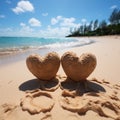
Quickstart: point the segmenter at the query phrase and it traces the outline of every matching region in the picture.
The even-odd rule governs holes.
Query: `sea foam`
[[[72,47],[82,46],[90,44],[95,42],[95,41],[88,39],[78,38],[80,39],[68,38],[46,38],[30,37],[0,37],[0,55],[4,55],[17,53],[34,50],[47,49],[64,49]]]

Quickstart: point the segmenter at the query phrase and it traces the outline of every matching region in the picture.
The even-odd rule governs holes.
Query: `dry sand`
[[[120,36],[108,36],[104,37],[91,37],[86,39],[91,39],[96,40],[96,43],[80,47],[70,48],[69,51],[75,52],[79,57],[83,53],[90,52],[96,56],[97,60],[97,65],[95,69],[91,75],[87,79],[87,81],[81,83],[77,82],[73,82],[66,78],[65,74],[61,66],[58,72],[55,80],[51,81],[38,81],[29,71],[26,66],[25,60],[17,62],[0,67],[0,120],[41,120],[82,120],[92,120],[90,119],[99,120],[120,120],[120,62]],[[61,51],[58,55],[62,56],[64,52],[68,51]],[[75,38],[78,39],[80,38]]]

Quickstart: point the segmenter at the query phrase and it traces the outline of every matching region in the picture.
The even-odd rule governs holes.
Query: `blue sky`
[[[120,0],[1,0],[0,3],[0,36],[29,36],[50,37],[55,37],[64,36],[68,34],[69,34],[70,27],[71,28],[78,27],[82,24],[87,23],[85,24],[89,24],[91,20],[95,20],[97,19],[100,21],[105,20],[109,23],[108,18],[115,7],[116,8],[120,8]]]

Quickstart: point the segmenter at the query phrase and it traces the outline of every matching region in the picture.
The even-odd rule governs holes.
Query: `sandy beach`
[[[120,58],[120,36],[104,36],[102,37],[92,37],[86,38],[97,41],[95,43],[79,47],[75,47],[64,50],[59,52],[60,57],[67,51],[71,51],[75,53],[79,56],[83,53],[91,53],[95,55],[97,59],[97,65],[95,69],[91,75],[87,78],[87,82],[88,90],[85,90],[83,83],[79,86],[79,90],[83,91],[81,96],[77,94],[78,87],[78,83],[67,82],[65,81],[67,78],[63,70],[62,66],[60,66],[59,70],[56,77],[58,81],[54,83],[54,81],[44,83],[42,81],[43,87],[40,86],[40,81],[36,79],[36,77],[31,74],[26,65],[26,59],[17,62],[13,62],[10,64],[0,67],[0,120],[34,120],[76,120],[92,120],[90,119],[99,120],[120,120],[120,62],[119,64]],[[42,87],[44,89],[38,89]],[[74,39],[79,39],[78,37]]]

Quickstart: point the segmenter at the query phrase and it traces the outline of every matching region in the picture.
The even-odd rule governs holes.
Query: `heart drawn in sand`
[[[92,73],[96,66],[97,60],[96,62],[96,58],[93,54],[89,53],[82,54],[80,57],[76,57],[78,56],[74,53],[72,52],[66,52],[66,54],[65,52],[61,58],[62,68],[63,66],[64,71],[69,78],[75,81],[80,81],[84,80]]]
[[[40,56],[36,54],[30,55],[26,60],[26,62],[27,66],[31,73],[39,79],[44,80],[50,80],[54,78],[55,78],[55,77],[60,65],[60,59],[57,53],[53,52],[52,53],[48,53],[45,57]]]

